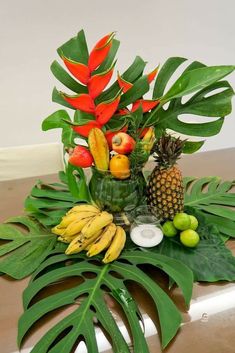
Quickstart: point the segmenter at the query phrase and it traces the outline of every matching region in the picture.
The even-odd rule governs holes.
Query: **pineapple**
[[[153,150],[156,154],[155,161],[156,159],[157,164],[150,176],[147,191],[147,197],[148,203],[151,207],[154,213],[163,220],[169,219],[173,219],[175,214],[183,211],[184,205],[184,193],[182,175],[180,170],[176,163],[177,160],[181,154],[185,141],[180,140],[180,138],[174,138],[170,135],[165,134],[154,144]]]

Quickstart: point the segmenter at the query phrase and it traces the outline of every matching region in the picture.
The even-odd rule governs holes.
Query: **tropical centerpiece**
[[[142,327],[138,304],[132,296],[126,282],[134,282],[144,288],[152,298],[157,308],[161,330],[162,348],[166,347],[176,333],[181,323],[181,317],[177,308],[169,297],[141,266],[149,264],[164,271],[169,277],[170,287],[177,285],[181,288],[186,304],[190,303],[193,281],[235,281],[235,259],[224,243],[235,234],[235,194],[231,192],[234,182],[223,182],[217,177],[196,178],[191,176],[183,178],[177,162],[182,153],[195,153],[204,144],[204,140],[190,142],[190,136],[209,137],[219,133],[226,115],[230,114],[233,90],[229,83],[222,79],[234,70],[234,66],[206,66],[196,60],[184,68],[177,80],[168,87],[172,76],[187,59],[176,57],[169,58],[161,68],[157,67],[145,73],[146,62],[138,56],[126,71],[113,78],[119,44],[113,33],[103,36],[89,53],[84,32],[80,32],[59,48],[58,53],[66,69],[57,61],[52,62],[51,69],[56,78],[74,94],[67,93],[53,89],[52,100],[66,107],[53,113],[42,122],[43,131],[61,127],[64,150],[65,171],[59,172],[59,182],[47,185],[40,181],[34,187],[25,202],[26,216],[12,218],[0,228],[0,238],[8,242],[0,247],[1,255],[6,255],[0,264],[0,271],[16,279],[20,279],[32,274],[32,278],[24,293],[24,313],[20,319],[18,341],[19,347],[30,328],[47,313],[81,301],[76,308],[47,332],[32,349],[32,353],[43,353],[72,352],[79,340],[84,341],[89,352],[99,352],[95,334],[96,322],[107,334],[114,352],[130,352],[128,345],[108,308],[104,294],[111,296],[121,307],[128,323],[135,352],[149,352]],[[75,276],[82,280],[75,286],[50,294],[46,290],[49,285],[69,279]],[[187,114],[200,116],[201,123],[193,123],[182,117]],[[27,227],[28,234],[14,227],[13,222]],[[135,217],[137,213],[146,220],[139,225]],[[202,117],[209,117],[213,120],[205,123]],[[67,108],[74,111],[72,118]],[[45,296],[36,296],[44,290]],[[151,169],[147,163],[151,158],[151,165]]]

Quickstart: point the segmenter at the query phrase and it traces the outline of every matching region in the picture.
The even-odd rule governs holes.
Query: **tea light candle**
[[[130,234],[132,241],[137,245],[143,247],[153,247],[157,245],[161,242],[163,238],[163,234],[160,228],[156,226],[153,224],[149,224],[145,223],[147,224],[141,224],[133,227]]]

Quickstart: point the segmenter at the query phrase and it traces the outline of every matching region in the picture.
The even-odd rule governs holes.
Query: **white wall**
[[[49,69],[51,62],[57,57],[56,48],[76,34],[81,28],[85,29],[88,41],[91,47],[102,35],[117,30],[117,37],[121,42],[118,57],[118,67],[120,71],[130,64],[135,55],[139,54],[149,62],[149,69],[153,68],[158,62],[162,63],[170,56],[182,56],[202,61],[209,65],[224,64],[235,64],[235,27],[234,22],[235,0],[143,0],[109,0],[99,1],[71,0],[67,1],[61,0],[36,1],[32,0],[1,0],[0,17],[0,43],[1,47],[0,64],[0,94],[1,98],[0,111],[1,126],[0,131],[0,147],[54,142],[59,140],[59,132],[52,131],[45,133],[41,132],[40,127],[42,119],[61,107],[51,101],[51,91],[56,82]],[[226,121],[222,131],[219,136],[208,139],[204,150],[209,150],[234,146],[235,112]],[[234,75],[229,79],[234,83]]]

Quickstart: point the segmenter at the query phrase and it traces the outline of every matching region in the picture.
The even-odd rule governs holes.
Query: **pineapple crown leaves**
[[[178,159],[179,159],[186,141],[187,140],[181,140],[178,136],[178,138],[173,137],[172,135],[168,134],[165,133],[156,141],[153,147],[152,151],[154,155],[155,160],[159,166],[164,168],[168,168],[174,165]]]

